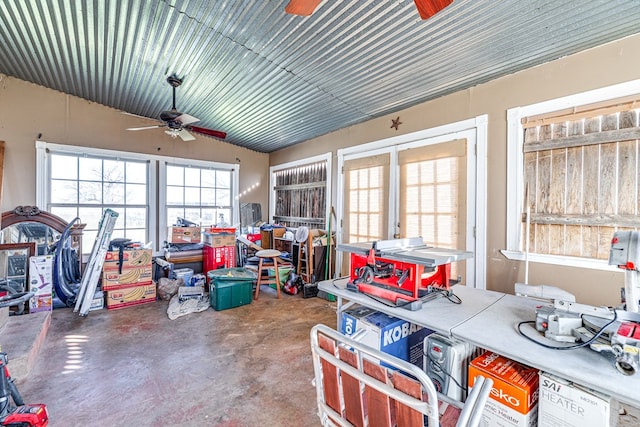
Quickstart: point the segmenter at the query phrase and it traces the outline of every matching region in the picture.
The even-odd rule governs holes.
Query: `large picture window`
[[[151,244],[156,253],[160,253],[167,238],[168,227],[176,222],[177,217],[184,218],[205,227],[222,223],[231,225],[239,223],[239,214],[237,194],[239,170],[237,165],[186,159],[171,158],[171,163],[166,157],[55,144],[36,141],[36,164],[37,176],[36,201],[38,206],[70,222],[77,217],[86,225],[83,235],[83,248],[86,255],[91,251],[104,210],[110,208],[119,214],[113,234],[113,238],[122,237]]]

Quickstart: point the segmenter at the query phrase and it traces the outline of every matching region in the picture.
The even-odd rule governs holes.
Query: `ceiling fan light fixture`
[[[315,10],[321,2],[323,0],[291,0],[285,8],[285,12],[290,14],[302,16],[308,16],[312,15]]]
[[[414,0],[417,10],[422,20],[427,19],[433,16],[451,4],[454,0]]]

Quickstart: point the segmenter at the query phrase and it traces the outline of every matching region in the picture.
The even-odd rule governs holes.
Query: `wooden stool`
[[[281,299],[281,285],[279,277],[278,264],[278,258],[281,254],[280,251],[273,249],[266,249],[256,252],[256,256],[259,257],[259,262],[257,274],[258,275],[254,299],[258,299],[260,288],[261,285],[275,283],[277,291],[277,298]],[[275,274],[270,276],[269,272],[270,267],[274,269]],[[266,271],[267,278],[263,279],[263,271]]]

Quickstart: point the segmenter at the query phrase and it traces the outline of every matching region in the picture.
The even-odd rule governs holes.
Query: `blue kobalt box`
[[[423,349],[424,339],[434,331],[388,315],[366,307],[356,307],[343,311],[340,328],[341,333],[351,337],[357,341],[388,354],[409,362],[423,369]]]

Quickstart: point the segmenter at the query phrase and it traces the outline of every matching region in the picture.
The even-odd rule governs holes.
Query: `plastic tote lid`
[[[250,279],[252,280],[257,278],[257,275],[252,271],[247,269],[241,268],[231,268],[227,269],[222,269],[212,270],[207,273],[211,279],[222,280],[229,279],[227,280],[242,279]]]

